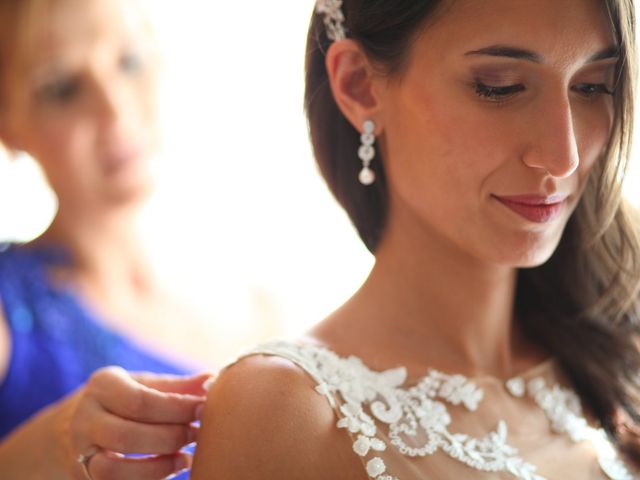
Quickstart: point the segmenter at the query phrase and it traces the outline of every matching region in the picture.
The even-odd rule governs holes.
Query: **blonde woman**
[[[369,278],[351,299],[299,341],[260,345],[222,373],[209,395],[192,476],[196,479],[413,479],[628,480],[638,477],[631,459],[638,454],[640,334],[640,246],[637,218],[620,196],[632,131],[636,69],[632,0],[318,0],[308,35],[306,107],[316,159],[326,180],[377,260]]]
[[[204,400],[203,384],[209,375],[183,376],[189,369],[152,348],[154,320],[169,315],[182,323],[189,314],[161,289],[134,234],[134,219],[153,186],[153,158],[157,144],[155,108],[156,54],[145,16],[135,0],[0,0],[0,141],[11,150],[27,152],[38,161],[58,198],[59,208],[52,225],[40,238],[26,245],[5,245],[0,254],[0,476],[4,480],[53,479],[159,479],[188,468],[191,456],[180,449],[196,439],[197,429],[193,426]],[[124,369],[176,375],[130,374]]]

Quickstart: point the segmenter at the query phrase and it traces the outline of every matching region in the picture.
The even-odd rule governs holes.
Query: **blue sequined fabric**
[[[0,386],[0,440],[21,423],[46,406],[60,399],[84,383],[95,369],[116,364],[131,371],[184,374],[185,370],[145,350],[131,341],[105,327],[87,305],[69,290],[52,284],[48,276],[48,268],[67,261],[67,256],[60,250],[11,245],[0,245],[0,297],[11,336],[11,350],[8,371]]]

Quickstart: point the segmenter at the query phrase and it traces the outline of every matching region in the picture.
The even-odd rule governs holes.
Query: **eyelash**
[[[507,86],[491,86],[476,80],[474,84],[476,94],[491,101],[498,102],[504,101],[518,93],[525,90],[524,85],[518,84]]]
[[[574,86],[571,90],[583,95],[584,96],[589,98],[600,94],[613,96],[616,90],[610,90],[607,85],[603,84],[597,84],[583,83]]]
[[[500,103],[506,101],[511,97],[525,90],[525,86],[521,84],[517,84],[506,86],[494,86],[488,85],[476,80],[474,84],[475,93],[479,96],[492,102]],[[582,83],[571,87],[571,90],[589,99],[599,95],[614,95],[615,91],[610,90],[606,84],[600,84]]]

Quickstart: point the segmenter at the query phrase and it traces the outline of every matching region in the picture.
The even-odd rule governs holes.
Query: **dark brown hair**
[[[610,435],[618,440],[620,413],[636,425],[640,425],[640,351],[638,342],[640,330],[640,237],[636,212],[622,199],[622,183],[627,167],[632,136],[636,75],[636,53],[633,0],[604,0],[621,53],[617,69],[618,81],[614,96],[615,114],[611,136],[605,155],[593,169],[579,206],[569,222],[558,249],[544,266],[519,271],[515,316],[529,338],[554,356],[572,381],[578,393]],[[374,253],[381,239],[388,211],[388,194],[384,171],[384,160],[378,155],[374,161],[376,184],[366,188],[358,183],[359,162],[356,154],[361,136],[341,113],[332,95],[325,66],[325,54],[331,43],[326,34],[322,16],[313,15],[307,42],[305,105],[315,157],[322,173],[334,195],[347,212],[368,249]],[[398,75],[406,64],[413,40],[446,3],[441,0],[344,0],[343,8],[348,37],[359,43],[373,64],[388,76]]]

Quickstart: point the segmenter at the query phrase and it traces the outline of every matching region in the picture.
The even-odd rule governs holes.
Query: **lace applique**
[[[342,358],[328,349],[316,345],[275,342],[259,347],[244,355],[266,354],[279,356],[290,360],[308,372],[317,383],[316,391],[326,397],[332,407],[341,413],[336,427],[348,430],[356,440],[352,443],[354,452],[364,460],[367,475],[374,480],[400,480],[387,471],[387,466],[379,454],[389,446],[377,436],[376,420],[388,426],[391,443],[401,453],[409,457],[426,457],[441,450],[454,459],[474,469],[486,472],[506,472],[521,480],[546,480],[535,473],[536,467],[519,458],[517,449],[507,443],[507,425],[503,420],[498,423],[496,430],[481,438],[448,432],[451,419],[445,402],[474,412],[483,398],[483,391],[462,375],[449,375],[432,370],[416,385],[407,389],[402,388],[407,376],[405,367],[379,372],[370,371],[358,357]],[[506,388],[515,397],[523,397],[527,392],[546,414],[554,432],[568,435],[575,442],[592,441],[596,447],[601,468],[611,480],[633,480],[603,431],[590,427],[582,415],[579,399],[575,393],[557,386],[548,389],[543,379],[537,378],[526,384],[524,379],[517,377],[507,382]],[[420,447],[411,446],[419,438],[427,438]]]
[[[574,392],[556,385],[550,388],[546,384],[542,378],[535,378],[528,383],[528,393],[545,413],[551,423],[551,427],[555,432],[567,434],[575,442],[589,441],[594,445],[600,466],[611,480],[633,480],[633,477],[619,458],[617,452],[608,439],[606,432],[602,429],[597,429],[590,426],[583,415],[579,398]]]

